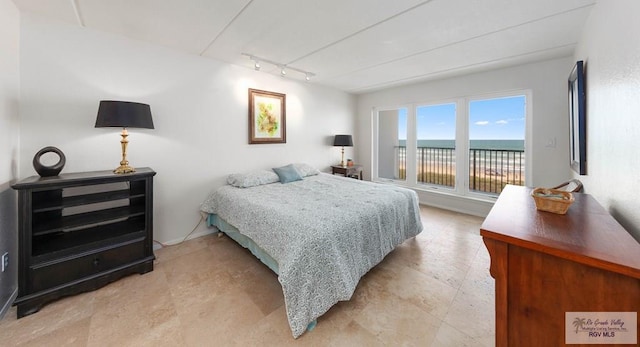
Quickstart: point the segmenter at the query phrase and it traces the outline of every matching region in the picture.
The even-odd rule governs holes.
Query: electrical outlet
[[[6,252],[2,255],[1,264],[2,272],[6,271],[7,267],[8,269],[9,261],[9,256],[8,252]]]

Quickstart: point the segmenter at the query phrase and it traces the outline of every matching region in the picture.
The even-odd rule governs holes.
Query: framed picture
[[[249,89],[249,144],[256,144],[279,143],[286,143],[286,95],[284,94],[254,89]]]
[[[585,77],[583,61],[578,61],[572,70],[568,80],[569,104],[570,140],[570,165],[572,169],[581,175],[586,175],[586,114]]]

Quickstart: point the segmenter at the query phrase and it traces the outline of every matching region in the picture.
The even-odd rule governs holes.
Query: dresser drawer
[[[145,241],[143,240],[102,251],[84,255],[74,258],[68,258],[62,261],[49,262],[32,266],[30,268],[31,288],[28,290],[33,293],[67,283],[80,280],[86,277],[116,268],[144,258]]]

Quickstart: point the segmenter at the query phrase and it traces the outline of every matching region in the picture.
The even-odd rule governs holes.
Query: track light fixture
[[[298,72],[304,75],[306,81],[310,81],[315,75],[314,73],[288,66],[285,64],[283,64],[256,56],[248,53],[242,53],[242,55],[249,57],[250,60],[254,61],[254,69],[259,72],[261,67],[260,63],[265,63],[273,65],[280,69],[280,75],[285,78],[287,74],[290,70],[293,71]]]

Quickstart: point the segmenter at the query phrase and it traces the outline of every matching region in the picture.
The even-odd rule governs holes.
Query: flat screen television
[[[568,83],[569,108],[570,142],[570,167],[580,175],[586,175],[586,106],[585,83],[585,73],[583,61],[577,61],[569,76]]]

